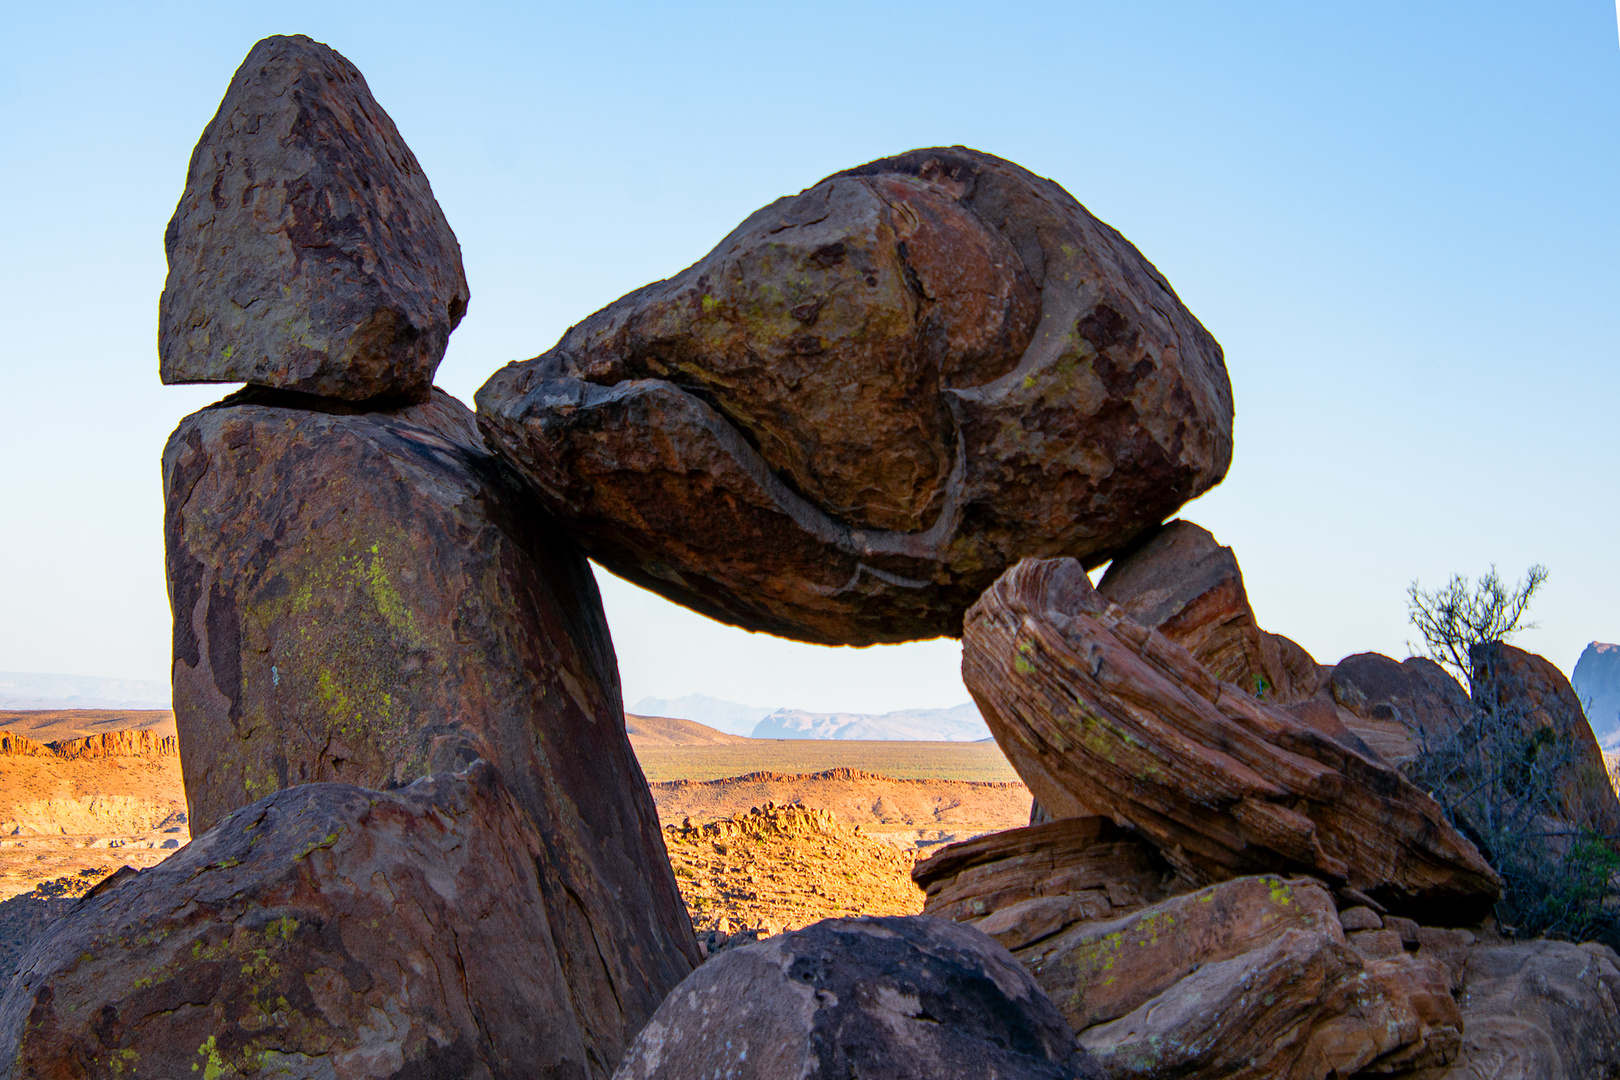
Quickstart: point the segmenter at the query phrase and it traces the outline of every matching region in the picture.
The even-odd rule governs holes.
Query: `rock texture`
[[[1401,767],[1416,758],[1424,745],[1431,745],[1456,733],[1470,721],[1474,708],[1466,691],[1439,665],[1426,657],[1412,657],[1402,662],[1374,652],[1351,655],[1332,668],[1329,683],[1332,702],[1342,710],[1343,723],[1391,764]]]
[[[1561,818],[1577,828],[1592,829],[1611,837],[1620,836],[1620,804],[1608,779],[1604,758],[1575,691],[1559,669],[1544,658],[1503,643],[1476,645],[1471,652],[1473,699],[1484,708],[1500,710],[1501,715],[1513,717],[1525,733],[1544,732],[1570,752],[1570,761],[1560,772]]]
[[[1104,599],[1120,605],[1137,624],[1159,630],[1168,639],[1184,648],[1217,678],[1273,703],[1288,704],[1312,697],[1322,682],[1318,666],[1304,649],[1287,638],[1260,629],[1250,603],[1233,549],[1221,546],[1208,531],[1188,521],[1175,520],[1152,533],[1129,552],[1114,558],[1096,589]]]
[[[1012,950],[1078,920],[1110,918],[1161,899],[1176,888],[1175,873],[1153,849],[1103,817],[1084,817],[1000,832],[950,845],[914,867],[912,878],[925,894],[923,913],[957,921],[978,920],[977,926]]]
[[[1258,872],[1305,871],[1370,895],[1390,910],[1443,924],[1465,923],[1484,914],[1499,894],[1500,881],[1476,849],[1445,822],[1438,806],[1395,771],[1299,724],[1293,715],[1216,679],[1184,650],[1098,597],[1077,560],[1026,560],[996,582],[967,615],[964,639],[963,677],[1002,746],[1040,804],[1060,818],[1099,813],[1135,830],[1193,883]]]
[[[354,66],[332,49],[301,35],[260,40],[243,62],[192,155],[184,192],[164,237],[170,272],[160,303],[160,371],[164,383],[246,382],[348,399],[381,397],[425,400],[450,334],[466,311],[469,295],[457,242],[416,160]]]
[[[693,1080],[698,1077],[825,1080],[857,1076],[901,1080],[957,1076],[1007,1080],[1075,1078],[1102,1080],[1103,1075],[1074,1044],[1072,1032],[1028,974],[999,945],[973,930],[939,919],[893,917],[828,920],[806,929],[725,953],[701,967],[669,996],[637,1039],[615,1077],[619,1080]]]
[[[333,781],[387,789],[482,758],[491,762],[539,831],[546,914],[594,1061],[613,1062],[663,996],[697,961],[695,946],[665,854],[655,809],[626,737],[615,660],[593,579],[583,558],[532,508],[517,483],[484,448],[469,411],[441,392],[424,404],[368,413],[312,412],[310,399],[252,390],[182,421],[164,455],[168,576],[175,622],[174,705],[194,831],[206,830],[237,808],[288,785]]]
[[[635,582],[722,621],[811,642],[860,645],[959,634],[963,611],[1008,566],[1024,555],[1071,555],[1096,565],[1224,476],[1231,454],[1232,398],[1220,348],[1138,251],[1055,184],[992,156],[961,148],[918,150],[847,171],[758,211],[692,268],[632,293],[571,329],[550,352],[499,371],[478,393],[479,420],[596,560]]]
[[[95,1076],[504,1077],[584,1077],[607,1072],[582,1022],[550,918],[552,901],[537,874],[545,848],[530,818],[479,763],[468,774],[427,777],[401,791],[384,793],[341,784],[311,784],[284,790],[238,811],[159,867],[114,875],[91,892],[71,917],[57,920],[26,954],[0,1005],[0,1055],[19,1077]]]
[[[1612,950],[1594,943],[1579,945],[1555,941],[1533,941],[1520,944],[1478,944],[1467,954],[1460,997],[1464,1027],[1459,1056],[1450,1066],[1413,1073],[1410,1080],[1603,1080],[1620,1076],[1620,959]]]

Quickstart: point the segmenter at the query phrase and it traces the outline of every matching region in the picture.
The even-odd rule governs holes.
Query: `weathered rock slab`
[[[184,192],[164,237],[170,272],[160,303],[160,372],[164,383],[245,382],[347,399],[426,399],[450,334],[466,311],[469,295],[458,244],[415,157],[357,69],[333,49],[302,36],[275,36],[259,41],[240,67],[191,157]]]
[[[127,869],[94,889],[70,916],[56,920],[26,954],[0,1005],[0,1056],[17,1076],[390,1078],[411,1076],[582,1077],[606,1074],[579,1022],[537,868],[543,845],[530,818],[502,788],[485,762],[466,773],[428,777],[389,794],[342,784],[311,784],[280,791],[229,816],[165,862],[139,873]]]
[[[1343,722],[1387,761],[1399,767],[1415,759],[1426,745],[1433,745],[1462,729],[1472,717],[1473,707],[1466,691],[1441,666],[1426,657],[1413,657],[1401,662],[1375,652],[1351,655],[1332,668],[1329,683],[1332,700],[1342,710]]]
[[[948,1076],[1021,1080],[1103,1080],[1103,1075],[1075,1045],[1073,1033],[1039,987],[1006,951],[976,930],[924,916],[829,920],[725,953],[703,965],[671,993],[636,1040],[616,1075],[616,1080],[696,1080],[718,1076],[744,1080],[873,1078],[877,1080],[928,1080]]]
[[[1096,590],[1105,600],[1118,604],[1140,625],[1160,631],[1168,639],[1184,648],[1217,678],[1271,702],[1289,704],[1310,698],[1322,683],[1318,666],[1304,649],[1287,638],[1261,630],[1247,595],[1242,573],[1232,549],[1221,546],[1207,530],[1183,519],[1167,523],[1111,562]]]
[[[1102,815],[1131,828],[1194,884],[1257,872],[1305,871],[1369,895],[1392,911],[1443,925],[1465,923],[1487,912],[1500,890],[1500,881],[1475,848],[1445,821],[1438,805],[1391,768],[1299,724],[1291,714],[1216,679],[1184,650],[1099,598],[1077,560],[1025,560],[997,581],[968,614],[964,639],[963,677],[1002,748],[1041,804],[1057,816]]]
[[[233,810],[283,787],[329,780],[385,790],[480,759],[489,760],[538,828],[547,915],[594,1055],[613,1062],[659,1001],[698,962],[690,924],[673,879],[651,797],[625,735],[615,658],[595,584],[585,560],[532,505],[517,480],[485,449],[469,411],[442,392],[423,404],[366,413],[313,411],[304,396],[255,389],[186,418],[171,438],[164,457],[168,575],[175,620],[174,706],[192,827],[203,832]]]
[[[477,394],[480,424],[533,481],[544,503],[599,562],[626,578],[720,620],[809,642],[858,645],[959,634],[963,612],[1000,572],[1024,555],[1069,555],[1097,564],[1224,476],[1231,454],[1232,398],[1220,348],[1139,252],[1056,185],[995,157],[959,147],[915,151],[838,174],[755,213],[692,268],[632,293],[575,326],[546,354],[499,371]]]
[[[911,877],[925,893],[924,915],[971,922],[1009,949],[1016,949],[1080,920],[1113,918],[1161,899],[1176,889],[1175,873],[1151,846],[1102,817],[1076,818],[995,833],[949,845],[915,866]]]

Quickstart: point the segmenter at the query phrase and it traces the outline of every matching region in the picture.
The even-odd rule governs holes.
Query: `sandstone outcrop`
[[[1440,665],[1425,657],[1413,657],[1401,662],[1375,652],[1351,655],[1332,668],[1329,683],[1331,699],[1340,709],[1344,724],[1392,765],[1403,766],[1418,756],[1425,745],[1434,745],[1461,730],[1473,717],[1473,705],[1466,691]]]
[[[999,1080],[1102,1080],[1103,1075],[1075,1044],[1071,1030],[1033,980],[1002,948],[977,931],[939,919],[894,917],[826,920],[807,929],[727,952],[703,965],[669,996],[633,1044],[615,1080],[689,1080],[716,1075],[741,1080],[793,1077],[815,1080],[854,1076],[925,1080],[947,1076],[995,1077]]]
[[[964,638],[963,677],[1000,743],[1042,806],[1058,817],[1105,815],[1155,846],[1189,882],[1199,883],[1259,872],[1307,872],[1370,896],[1392,911],[1445,925],[1466,923],[1486,913],[1500,892],[1500,881],[1475,848],[1445,821],[1438,805],[1393,769],[1300,725],[1293,715],[1216,679],[1185,650],[1098,597],[1077,560],[1026,560],[998,580],[967,615]]]
[[[170,273],[160,303],[160,371],[164,383],[245,382],[346,399],[389,397],[424,400],[450,334],[466,311],[469,295],[458,244],[413,154],[354,66],[331,48],[299,35],[260,40],[243,62],[192,155],[183,194],[164,238]]]
[[[231,811],[281,788],[326,780],[383,789],[487,759],[538,829],[540,880],[554,942],[594,1061],[613,1062],[659,1001],[697,962],[695,944],[665,854],[654,806],[626,738],[615,659],[593,578],[581,555],[534,509],[515,478],[485,449],[468,410],[440,391],[424,404],[361,413],[278,391],[252,390],[184,419],[164,450],[168,583],[175,617],[174,703],[194,832],[206,831]]]
[[[1459,1055],[1449,1066],[1413,1072],[1409,1080],[1569,1080],[1620,1077],[1620,957],[1605,946],[1542,940],[1511,944],[1478,944],[1468,951],[1459,997],[1464,1024]]]
[[[1610,837],[1620,837],[1620,804],[1608,779],[1604,758],[1581,704],[1568,679],[1547,659],[1501,642],[1474,646],[1471,653],[1473,696],[1477,705],[1510,721],[1526,736],[1545,735],[1566,758],[1554,779],[1560,796],[1559,817],[1575,829],[1591,829]]]
[[[959,634],[963,612],[999,573],[1023,556],[1070,555],[1095,566],[1224,476],[1231,454],[1232,399],[1220,348],[1140,253],[1055,184],[989,155],[959,147],[915,151],[838,174],[755,213],[692,268],[632,293],[575,326],[545,355],[500,370],[477,394],[480,423],[595,560],[635,582],[722,621],[801,640],[856,645]]]
[[[569,984],[552,908],[557,901],[539,879],[545,844],[527,813],[500,787],[486,762],[461,775],[436,775],[389,794],[342,784],[311,784],[283,790],[236,812],[171,859],[145,872],[122,871],[90,892],[75,913],[54,923],[26,954],[0,1005],[0,1054],[18,1076],[297,1076],[318,1077],[485,1076],[604,1076],[611,1068],[577,1014],[587,988]]]
[[[1218,679],[1274,703],[1289,704],[1310,698],[1322,683],[1318,666],[1304,649],[1286,637],[1261,630],[1249,601],[1240,567],[1231,548],[1220,546],[1210,532],[1188,521],[1176,520],[1167,524],[1112,561],[1096,590],[1105,600],[1120,605],[1137,624],[1160,631],[1167,639],[1183,647]]]
[[[1013,950],[1071,923],[1087,919],[1105,919],[1142,908],[1177,890],[1176,874],[1154,849],[1103,817],[1083,817],[999,832],[950,845],[915,866],[911,877],[925,893],[924,914],[960,921],[980,920],[976,925]],[[998,916],[993,924],[983,920],[990,915]]]

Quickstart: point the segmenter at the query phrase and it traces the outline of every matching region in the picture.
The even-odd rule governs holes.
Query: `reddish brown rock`
[[[1098,597],[1077,560],[1026,560],[999,580],[968,613],[964,638],[963,677],[1002,748],[1041,804],[1059,816],[1104,815],[1134,830],[1192,882],[1218,880],[1247,873],[1303,870],[1365,893],[1396,913],[1412,914],[1439,924],[1466,922],[1490,909],[1501,882],[1470,843],[1446,823],[1437,804],[1394,770],[1298,724],[1290,714],[1216,679],[1185,650]]]
[[[355,67],[335,51],[302,35],[260,40],[239,68],[190,159],[185,190],[164,237],[170,271],[160,304],[160,372],[164,383],[246,382],[347,399],[385,397],[425,400],[449,336],[464,315],[469,295],[458,244],[417,161]]]
[[[1134,621],[1157,631],[1184,648],[1216,677],[1268,701],[1286,705],[1312,697],[1322,682],[1317,664],[1304,649],[1286,637],[1265,632],[1258,625],[1232,548],[1220,546],[1210,532],[1188,521],[1174,520],[1153,533],[1130,551],[1115,558],[1096,589],[1105,600],[1119,604]]]
[[[1559,797],[1558,816],[1575,829],[1590,829],[1611,837],[1620,836],[1620,802],[1608,778],[1605,760],[1581,705],[1567,677],[1545,658],[1503,643],[1474,646],[1471,656],[1474,701],[1514,721],[1526,736],[1544,732],[1567,757],[1556,778]]]
[[[960,921],[970,921],[1012,950],[1081,920],[1111,918],[1159,900],[1176,888],[1175,874],[1154,849],[1102,817],[1084,817],[995,833],[948,845],[915,866],[911,877],[926,894],[924,914]]]
[[[56,920],[27,953],[0,1004],[0,1055],[16,1077],[217,1077],[606,1076],[612,1067],[583,1026],[551,926],[557,921],[537,870],[546,848],[530,818],[480,762],[466,775],[437,775],[390,794],[337,783],[288,788],[238,811],[160,865],[138,873],[127,869],[96,887],[70,916]]]
[[[307,398],[256,390],[186,418],[168,442],[164,459],[169,587],[175,618],[174,706],[193,830],[205,831],[233,810],[285,786],[332,780],[385,790],[483,758],[493,763],[541,836],[540,878],[551,928],[591,1054],[610,1063],[697,959],[690,926],[668,863],[653,802],[626,739],[616,664],[594,581],[585,560],[532,506],[516,479],[485,449],[468,410],[442,392],[420,405],[368,413],[316,412]]]
[[[1055,184],[995,157],[958,147],[916,151],[839,174],[755,213],[704,259],[672,278],[641,288],[571,329],[549,353],[500,371],[477,393],[481,425],[533,482],[543,502],[603,566],[721,621],[797,639],[855,645],[959,634],[963,612],[1000,572],[1024,555],[1073,555],[1095,566],[1224,476],[1231,454],[1232,398],[1220,348],[1138,251]]]
[[[1074,1043],[1074,1035],[1045,994],[1005,950],[975,930],[929,917],[828,919],[805,929],[728,951],[704,964],[668,997],[628,1052],[615,1080],[691,1080],[721,1076],[735,1080],[843,1080],[852,1076],[882,1080],[933,1080],[940,1077],[981,1077],[1002,1080],[1103,1080],[1103,1074]]]
[[[1466,691],[1440,666],[1426,657],[1412,657],[1401,663],[1375,652],[1350,655],[1332,669],[1329,683],[1333,702],[1340,707],[1343,722],[1387,761],[1399,767],[1413,760],[1425,745],[1451,736],[1469,722],[1474,709]]]
[[[1459,998],[1464,1024],[1460,1052],[1449,1066],[1412,1072],[1409,1080],[1569,1080],[1620,1077],[1620,957],[1603,945],[1543,940],[1512,944],[1477,944],[1467,951]]]

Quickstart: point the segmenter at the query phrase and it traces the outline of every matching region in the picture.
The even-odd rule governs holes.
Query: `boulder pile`
[[[1620,809],[1568,681],[1538,658],[1498,645],[1476,654],[1472,698],[1433,663],[1363,654],[1330,669],[1256,621],[1235,556],[1198,525],[1165,519],[1224,477],[1232,456],[1233,401],[1220,347],[1141,253],[1053,182],[967,147],[921,149],[839,173],[756,212],[698,263],[586,317],[547,352],[494,373],[471,412],[432,381],[469,298],[458,244],[418,163],[353,64],[305,37],[270,37],[253,47],[196,147],[165,243],[171,271],[159,305],[162,380],[248,384],[181,422],[162,454],[175,716],[194,842],[159,867],[110,876],[33,943],[0,1000],[0,1057],[17,1076],[750,1078],[805,1077],[1277,1080],[1620,1075],[1620,957],[1599,944],[1503,942],[1490,916],[1504,885],[1491,832],[1456,791],[1517,745],[1561,747],[1538,818],[1565,846],[1620,832]],[[1000,746],[1037,798],[1031,826],[948,847],[915,868],[924,916],[834,919],[742,946],[717,919],[706,964],[682,902],[652,799],[627,739],[614,649],[587,558],[680,603],[748,629],[840,646],[960,635],[965,679]],[[727,824],[671,828],[670,840],[716,850],[771,836],[806,842],[834,828],[827,814],[772,806]],[[0,753],[44,753],[24,740],[0,740]]]

